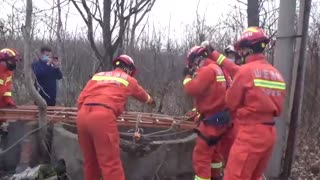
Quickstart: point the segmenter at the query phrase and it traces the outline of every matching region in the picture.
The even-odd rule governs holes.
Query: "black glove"
[[[188,75],[191,75],[191,77],[194,73],[194,68],[185,67],[183,71],[183,75],[184,77]]]

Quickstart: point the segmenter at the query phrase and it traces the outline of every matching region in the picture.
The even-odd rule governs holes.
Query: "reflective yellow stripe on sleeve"
[[[196,175],[194,179],[195,180],[210,180],[210,178],[202,178]]]
[[[100,76],[96,75],[97,76],[93,76],[92,80],[99,81],[115,81],[120,83],[126,86],[130,85],[128,84],[130,83],[126,80],[119,77],[104,76]]]
[[[220,163],[211,163],[211,168],[214,169],[219,169],[223,167],[223,162],[218,162]]]
[[[258,79],[254,79],[254,86],[259,87],[261,87],[273,89],[285,90],[286,88],[286,84],[284,82],[274,81],[268,80]]]
[[[11,98],[12,94],[11,92],[10,92],[5,92],[3,96],[10,96]]]
[[[4,84],[4,80],[0,79],[0,85],[3,85]]]
[[[216,81],[219,82],[225,82],[226,81],[224,76],[216,76]]]
[[[6,83],[12,81],[12,76],[9,76],[8,78],[7,76]]]
[[[226,57],[225,56],[221,54],[218,58],[217,61],[218,64],[221,65],[225,59]]]
[[[185,78],[183,82],[183,85],[185,85],[191,81],[193,79],[189,78]]]

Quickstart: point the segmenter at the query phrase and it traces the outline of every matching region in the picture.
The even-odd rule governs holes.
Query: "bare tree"
[[[62,62],[64,53],[63,52],[62,41],[61,34],[62,28],[61,11],[61,5],[60,0],[57,0],[58,16],[57,28],[56,32],[57,42],[57,47],[58,57],[60,61],[61,62]]]
[[[123,39],[126,28],[132,16],[136,16],[142,12],[141,19],[136,17],[135,26],[139,24],[146,13],[150,11],[155,1],[156,0],[142,0],[130,1],[129,4],[122,0],[103,0],[103,9],[101,9],[100,5],[98,0],[91,2],[84,0],[81,1],[84,11],[80,8],[76,0],[71,0],[74,5],[80,14],[87,26],[88,30],[87,36],[91,46],[97,58],[100,62],[99,68],[106,69],[110,69],[111,61],[116,52],[119,47],[123,43]],[[98,23],[102,30],[103,42],[102,42],[104,51],[100,51],[96,42],[95,43],[93,27],[95,21]],[[89,3],[94,7],[90,8]]]
[[[130,32],[130,41],[129,50],[129,54],[133,53],[133,52],[135,45],[136,39],[139,39],[137,38],[136,37],[136,31],[138,26],[145,17],[148,12],[150,12],[155,2],[155,0],[151,0],[144,11],[140,13],[136,13],[133,15],[133,19]],[[138,0],[135,0],[136,5],[138,2]],[[142,28],[142,32],[143,30],[145,28]],[[144,26],[145,27],[146,23]]]
[[[39,94],[33,85],[33,83],[31,65],[32,61],[31,52],[31,43],[32,39],[31,35],[32,19],[32,10],[33,12],[32,4],[32,0],[27,0],[26,5],[26,14],[25,25],[21,28],[23,36],[24,42],[24,66],[25,80],[25,84],[33,100],[37,103],[39,111],[39,127],[44,127],[46,122],[46,112],[47,106],[45,101]],[[40,143],[39,141],[40,145],[39,147],[43,147],[39,150],[43,153],[45,148],[42,144],[42,140],[46,139],[45,138],[46,130],[47,129],[43,128],[40,131]]]

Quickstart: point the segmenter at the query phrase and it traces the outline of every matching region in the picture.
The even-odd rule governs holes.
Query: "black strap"
[[[197,129],[194,129],[194,132],[202,139],[209,145],[207,146],[213,146],[215,145],[220,141],[222,137],[225,133],[225,132],[223,133],[219,136],[210,136],[208,137],[206,136]]]
[[[266,122],[262,123],[263,125],[274,126],[275,124],[275,122]]]
[[[230,113],[229,109],[226,109],[224,110],[208,116],[203,120],[204,125],[209,126],[213,126],[217,127],[229,124],[231,117],[230,118]]]

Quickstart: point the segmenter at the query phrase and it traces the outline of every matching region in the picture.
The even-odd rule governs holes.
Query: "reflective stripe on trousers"
[[[223,167],[223,162],[218,162],[220,163],[211,163],[211,168],[214,169],[219,169]]]
[[[219,162],[217,163],[211,163],[211,168],[214,169],[219,169],[223,167],[223,162]],[[202,178],[196,175],[194,179],[195,180],[210,180],[210,178]]]
[[[210,178],[202,178],[198,176],[195,176],[194,180],[210,180]]]

